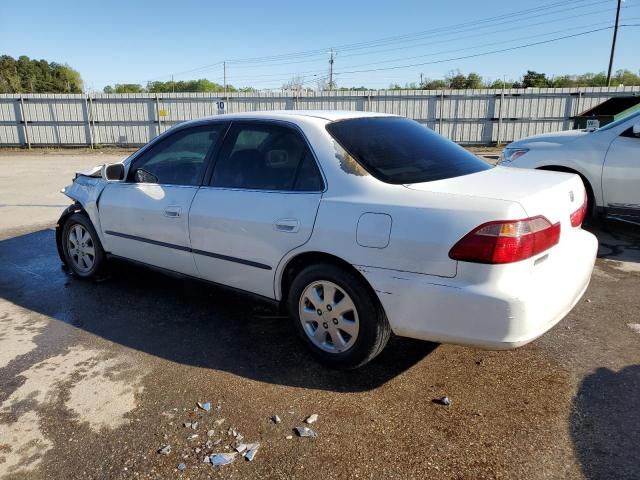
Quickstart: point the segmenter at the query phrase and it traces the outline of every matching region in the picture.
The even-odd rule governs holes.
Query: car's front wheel
[[[293,281],[289,292],[288,301],[289,312],[303,341],[317,358],[327,365],[338,368],[356,368],[370,361],[382,351],[388,340],[391,332],[385,313],[378,299],[368,286],[353,273],[334,265],[323,264],[309,266],[300,272]]]
[[[73,273],[78,277],[88,279],[96,277],[102,268],[105,261],[105,254],[96,232],[91,222],[86,215],[79,213],[75,213],[66,219],[63,230],[61,239],[63,252],[66,264]]]

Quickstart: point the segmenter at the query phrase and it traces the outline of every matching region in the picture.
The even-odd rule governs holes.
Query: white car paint
[[[265,120],[287,124],[301,131],[311,147],[326,184],[322,193],[277,192],[209,187],[181,187],[113,182],[91,177],[91,188],[84,186],[82,176],[64,192],[82,204],[92,220],[107,252],[241,289],[276,300],[283,299],[282,278],[289,262],[303,253],[317,252],[333,255],[356,267],[376,292],[395,334],[427,340],[461,343],[491,348],[511,348],[530,342],[559,322],[579,299],[588,285],[598,245],[594,235],[570,224],[569,217],[585,200],[579,176],[561,173],[497,168],[456,178],[409,185],[395,185],[382,182],[346,160],[325,128],[330,121],[379,114],[358,112],[292,111],[223,115],[187,123],[175,128],[206,122]],[[453,260],[447,254],[455,243],[480,224],[496,220],[516,220],[539,215],[562,224],[559,244],[529,259],[505,265],[485,265]],[[112,231],[148,238],[151,242],[142,243],[105,233]],[[180,216],[165,216],[168,207],[180,207]],[[123,162],[127,169],[138,153]],[[165,243],[185,248],[167,249]]]
[[[618,215],[640,216],[640,134],[633,136],[633,128],[640,133],[640,111],[617,122],[591,132],[576,130],[538,135],[515,141],[507,146],[499,163],[504,166],[523,168],[551,168],[558,167],[570,170],[581,175],[587,182],[593,194],[595,205],[607,213]],[[518,150],[527,151],[512,162],[507,159],[511,153]]]

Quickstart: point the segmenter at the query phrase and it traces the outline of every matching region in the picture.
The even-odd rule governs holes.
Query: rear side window
[[[215,166],[211,182],[212,186],[220,187],[265,190],[292,191],[322,191],[322,181],[314,159],[305,141],[298,132],[285,126],[270,124],[243,124],[233,124],[225,139]]]
[[[330,123],[326,127],[331,136],[369,173],[383,182],[394,184],[408,184],[440,180],[474,173],[491,168],[488,164],[453,142],[448,140],[416,122],[402,117],[370,117],[343,120]]]

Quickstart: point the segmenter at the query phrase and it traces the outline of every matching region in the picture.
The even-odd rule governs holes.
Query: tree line
[[[16,59],[8,55],[0,55],[0,93],[81,93],[83,89],[83,83],[79,72],[65,64],[32,59],[26,56],[21,56]]]
[[[164,82],[158,81],[148,82],[145,87],[141,84],[118,84],[105,86],[102,92],[107,93],[155,93],[188,92],[225,92],[225,86],[205,79],[196,79],[198,80],[176,81],[168,81]],[[226,88],[226,92],[246,92],[255,91],[255,89],[248,87],[237,88],[227,83]]]
[[[486,80],[478,74],[473,72],[466,75],[458,71],[450,71],[443,79],[427,79],[420,83],[408,83],[403,86],[396,84],[390,85],[390,89],[396,90],[413,89],[438,90],[445,89],[473,89],[490,88],[494,89],[507,88],[541,88],[548,87],[552,88],[573,87],[600,87],[607,86],[607,80],[605,72],[595,73],[587,73],[579,75],[572,75],[548,76],[544,73],[529,70],[518,80]],[[611,80],[611,86],[640,86],[640,70],[637,74],[624,68],[615,72]]]
[[[0,93],[82,93],[83,83],[80,73],[66,64],[33,59],[23,55],[16,59],[8,55],[0,55]],[[605,72],[576,75],[549,76],[544,73],[529,70],[518,80],[494,80],[486,79],[474,72],[465,74],[455,69],[440,79],[425,79],[420,82],[390,85],[389,88],[394,90],[417,89],[435,90],[448,89],[514,88],[547,87],[593,87],[608,86]],[[233,92],[251,92],[257,89],[250,87],[239,88],[229,84],[225,86],[206,79],[196,79],[183,81],[153,81],[146,84],[128,83],[109,85],[102,90],[106,93],[134,93]],[[612,76],[611,86],[640,86],[640,71],[636,73],[622,68]],[[303,77],[295,77],[281,86],[283,90],[313,91]],[[318,82],[317,90],[333,90],[354,91],[369,90],[364,86],[354,87],[339,86],[334,82],[330,86],[327,80]]]

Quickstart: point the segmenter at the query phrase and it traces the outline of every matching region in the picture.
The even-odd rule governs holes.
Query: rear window
[[[466,150],[416,122],[402,117],[368,117],[343,120],[329,123],[326,128],[333,138],[369,173],[383,182],[394,184],[405,184],[425,182],[451,178],[474,173],[491,168],[488,164]]]

